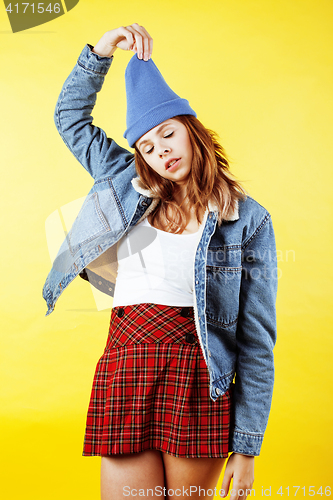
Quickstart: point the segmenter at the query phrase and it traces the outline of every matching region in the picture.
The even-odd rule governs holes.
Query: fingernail
[[[143,53],[140,53],[139,55],[139,59],[142,59],[143,57]]]

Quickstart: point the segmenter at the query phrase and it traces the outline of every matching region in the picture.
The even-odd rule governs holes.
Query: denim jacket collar
[[[144,187],[144,185],[140,177],[134,177],[131,181],[133,187],[136,191],[145,196],[154,199],[146,211],[140,219],[139,222],[148,216],[156,207],[160,200],[152,191]],[[235,209],[230,208],[229,212],[225,218],[225,220],[230,221],[234,221],[239,219],[238,200],[236,200]],[[212,200],[208,200],[208,210],[212,212],[218,212],[219,210],[218,205]]]

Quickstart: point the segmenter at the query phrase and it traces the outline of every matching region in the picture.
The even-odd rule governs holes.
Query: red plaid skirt
[[[209,375],[195,327],[193,308],[140,303],[141,304],[112,308],[109,334],[104,352],[97,364],[88,411],[84,441],[83,456],[106,455],[140,452],[149,449],[156,449],[178,457],[227,457],[231,403],[231,390],[213,402],[209,395]]]

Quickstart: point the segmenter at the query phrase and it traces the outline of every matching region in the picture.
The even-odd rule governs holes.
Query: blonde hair
[[[173,118],[183,124],[187,129],[193,152],[192,166],[188,180],[186,197],[191,207],[194,207],[197,220],[201,222],[200,215],[208,205],[208,200],[213,200],[219,208],[218,219],[219,227],[230,210],[234,210],[237,199],[243,199],[246,195],[245,191],[231,173],[228,161],[224,150],[218,141],[216,133],[208,129],[195,117],[191,115],[180,115]],[[170,180],[161,176],[152,169],[143,158],[139,150],[135,146],[135,158],[136,170],[144,185],[160,198],[160,202],[151,215],[152,219],[152,225],[165,231],[177,233],[182,233],[187,224],[185,212],[174,198],[176,184]]]

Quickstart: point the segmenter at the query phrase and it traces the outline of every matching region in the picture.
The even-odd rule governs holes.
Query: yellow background
[[[278,341],[275,349],[276,379],[271,414],[260,457],[256,458],[255,492],[261,498],[261,488],[271,488],[271,498],[287,498],[287,486],[294,496],[294,485],[319,488],[331,485],[332,411],[331,387],[332,281],[331,259],[332,251],[332,67],[333,5],[331,0],[172,0],[166,1],[128,0],[124,2],[83,0],[69,13],[44,25],[13,35],[2,3],[0,9],[1,74],[1,298],[1,394],[0,415],[1,443],[0,486],[1,498],[27,500],[98,499],[100,457],[81,457],[86,414],[94,370],[105,344],[110,311],[98,310],[89,284],[77,278],[60,298],[53,313],[45,318],[46,306],[41,295],[42,286],[51,267],[45,232],[45,222],[49,215],[71,201],[86,195],[93,181],[63,144],[53,123],[54,106],[62,85],[75,63],[85,43],[95,44],[106,30],[135,22],[144,25],[154,38],[154,60],[173,89],[188,100],[206,126],[217,131],[230,158],[233,171],[253,197],[271,212],[275,229],[280,271],[278,299]],[[124,71],[131,54],[118,51],[94,112],[95,122],[124,146],[125,108]],[[276,494],[281,485],[284,496]],[[301,489],[295,497],[305,496]]]

